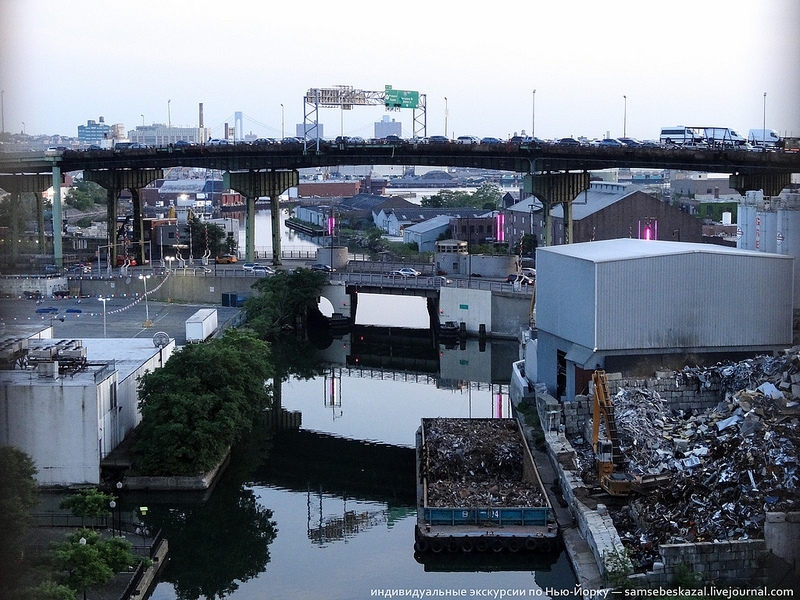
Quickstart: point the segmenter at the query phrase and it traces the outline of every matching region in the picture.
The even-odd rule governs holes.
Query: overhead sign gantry
[[[351,86],[336,86],[329,88],[310,88],[304,98],[304,118],[303,135],[306,146],[309,142],[316,142],[316,149],[319,150],[320,133],[319,124],[319,108],[339,108],[343,110],[350,110],[355,106],[376,106],[383,105],[388,110],[399,110],[405,108],[413,109],[413,137],[426,137],[425,95],[416,91],[394,90],[392,86],[386,85],[384,91],[369,91],[356,89]]]

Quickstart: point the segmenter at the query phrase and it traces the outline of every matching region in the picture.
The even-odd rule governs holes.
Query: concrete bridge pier
[[[780,195],[781,191],[791,183],[791,173],[737,173],[729,176],[729,185],[744,197],[746,191],[753,191],[762,190],[765,196],[776,196]]]
[[[255,257],[255,205],[257,198],[266,196],[270,198],[270,206],[272,217],[272,232],[273,265],[277,266],[281,265],[280,218],[279,195],[299,183],[299,174],[297,170],[281,171],[277,170],[257,171],[251,170],[242,172],[226,172],[224,179],[224,186],[242,193],[246,200],[246,224],[245,253],[247,262],[253,262]]]
[[[590,178],[588,171],[572,172],[562,172],[524,175],[523,190],[534,195],[544,204],[544,218],[545,246],[553,246],[551,209],[558,204],[563,204],[565,233],[565,243],[572,243],[573,234],[572,203],[579,194],[589,188]]]
[[[107,221],[110,264],[112,268],[116,265],[118,250],[117,220],[118,216],[118,199],[121,191],[126,188],[131,192],[133,208],[133,243],[138,246],[137,257],[139,264],[145,264],[145,246],[141,198],[139,190],[155,180],[163,177],[163,170],[159,168],[151,169],[113,170],[90,170],[84,171],[84,180],[93,181],[105,189],[107,193]],[[98,252],[98,263],[100,257]]]
[[[12,264],[16,263],[19,255],[18,241],[20,232],[16,229],[18,220],[15,216],[20,206],[22,193],[30,193],[35,195],[38,227],[38,238],[41,254],[45,254],[44,214],[42,192],[58,182],[57,188],[60,192],[61,172],[58,167],[54,167],[52,175],[42,174],[0,175],[0,187],[11,194],[13,201],[9,204],[12,215],[11,222],[11,233],[8,237]],[[54,245],[55,263],[58,268],[63,268],[63,255],[61,251],[60,202],[60,193],[58,194],[58,203],[54,196]],[[58,221],[55,220],[55,206],[57,202],[59,211]]]

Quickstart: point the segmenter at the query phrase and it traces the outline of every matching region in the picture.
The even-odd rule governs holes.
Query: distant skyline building
[[[203,143],[210,138],[210,129],[203,127],[170,127],[164,124],[155,123],[148,126],[137,126],[136,129],[128,131],[128,138],[130,142],[144,144],[148,146],[166,146],[174,143],[180,140],[196,143]]]
[[[397,135],[398,137],[402,137],[402,123],[392,118],[390,121],[390,115],[383,115],[381,121],[374,123],[374,138],[379,139],[384,138],[389,135]]]
[[[83,143],[90,144],[98,144],[104,140],[111,137],[111,126],[104,123],[104,117],[100,116],[98,122],[94,120],[87,120],[87,125],[78,125],[78,140]]]

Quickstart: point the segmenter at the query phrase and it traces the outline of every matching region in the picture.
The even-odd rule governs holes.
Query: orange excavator
[[[598,467],[598,477],[601,488],[612,496],[629,496],[632,492],[645,493],[656,487],[669,482],[671,478],[669,474],[662,474],[641,476],[621,471],[624,467],[624,458],[621,450],[617,431],[613,404],[609,395],[606,375],[605,371],[597,370],[592,375],[594,386],[593,436],[593,445]],[[601,418],[605,424],[606,439],[600,439],[600,422]]]

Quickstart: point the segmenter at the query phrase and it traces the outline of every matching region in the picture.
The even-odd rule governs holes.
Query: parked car
[[[330,273],[336,271],[330,265],[325,264],[317,263],[310,266],[311,271],[324,272]]]
[[[401,137],[391,134],[384,137],[383,140],[384,143],[394,145],[401,144],[405,141]]]
[[[212,138],[207,141],[206,145],[211,146],[217,146],[230,145],[229,140],[225,139]]]
[[[180,139],[182,140],[178,140],[174,143],[174,147],[179,148],[183,148],[196,146],[196,143],[188,140],[186,140]]]
[[[499,138],[493,137],[483,137],[485,138],[481,138],[480,143],[482,145],[494,145],[501,144],[502,142]]]
[[[230,264],[238,262],[238,258],[230,253],[225,255],[219,256],[215,259],[217,264]]]
[[[420,272],[412,268],[408,267],[405,267],[391,272],[391,275],[395,276],[410,277],[416,277],[420,275]]]
[[[582,144],[577,140],[576,139],[569,137],[565,137],[567,138],[562,138],[557,141],[558,144],[561,145],[580,146]]]

